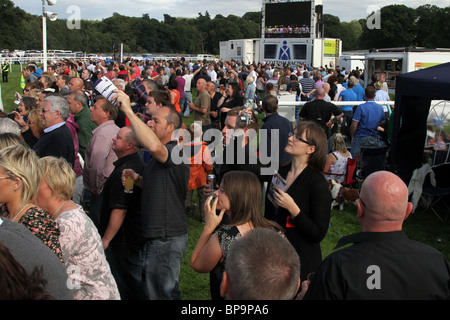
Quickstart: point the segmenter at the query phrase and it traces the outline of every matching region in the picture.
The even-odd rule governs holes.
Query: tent
[[[430,109],[431,100],[450,100],[450,62],[435,66],[399,75],[396,78],[395,102],[390,160],[393,171],[396,171],[399,177],[408,185],[413,172],[417,168],[422,167],[422,158],[426,136],[428,114]]]

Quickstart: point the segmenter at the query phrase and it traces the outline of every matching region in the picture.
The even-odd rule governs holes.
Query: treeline
[[[204,53],[219,54],[219,42],[234,39],[259,38],[261,29],[261,12],[248,12],[241,17],[230,15],[226,17],[219,14],[212,18],[207,11],[205,14],[199,13],[197,18],[176,18],[166,14],[163,21],[151,18],[146,13],[141,17],[128,17],[115,13],[110,17],[100,21],[82,20],[79,29],[68,29],[66,20],[62,19],[47,22],[48,49],[60,49],[93,53],[111,53],[114,45],[124,44],[124,53],[184,53],[189,54]],[[324,14],[324,36],[343,39],[343,50],[348,50],[410,46],[421,46],[430,48],[443,47],[450,47],[450,22],[450,7],[442,8],[431,5],[425,5],[414,9],[401,5],[392,5],[381,8],[381,29],[367,29],[366,19],[361,19],[350,22],[341,22],[338,17],[328,14]],[[0,49],[42,50],[42,22],[41,17],[29,14],[17,7],[9,0],[0,0]]]
[[[443,8],[427,4],[414,9],[403,5],[391,5],[381,8],[381,13],[379,19],[381,25],[381,29],[371,29],[367,28],[367,19],[354,20],[350,22],[340,22],[339,18],[335,16],[327,14],[324,15],[324,31],[325,37],[338,38],[342,39],[343,43],[343,50],[347,51],[360,49],[379,48],[410,47],[443,48],[450,48],[450,38],[448,35],[450,32],[450,6]]]

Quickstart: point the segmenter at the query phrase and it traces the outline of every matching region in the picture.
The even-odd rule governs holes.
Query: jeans
[[[382,137],[376,136],[355,136],[352,142],[350,151],[354,160],[356,156],[360,157],[360,151],[361,147],[377,148],[381,147],[385,147],[386,145],[381,138]]]
[[[184,98],[183,105],[180,104],[181,110],[182,108],[182,114],[183,112],[185,117],[186,117],[190,115],[190,110],[188,105],[191,101],[192,103],[192,92],[186,92],[185,90],[184,94]]]
[[[188,241],[188,235],[186,234],[181,236],[164,238],[150,239],[147,242],[146,257],[146,280],[148,295],[150,300],[181,300],[181,293],[179,287],[179,277],[181,261],[187,249]]]
[[[113,275],[116,281],[120,294],[122,300],[144,300],[147,296],[145,290],[146,290],[144,277],[145,261],[145,246],[140,248],[128,245],[111,245],[105,250],[105,254]]]

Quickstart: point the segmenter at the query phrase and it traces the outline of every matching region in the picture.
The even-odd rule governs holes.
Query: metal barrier
[[[309,101],[289,101],[289,99],[284,99],[281,97],[287,97],[282,95],[281,96],[277,96],[279,103],[278,113],[286,118],[290,121],[294,123],[297,121],[297,117],[299,109],[296,107],[301,107]],[[334,101],[330,102],[338,106],[355,106],[360,105],[366,103],[366,101]],[[394,106],[396,101],[375,101],[377,104]],[[295,100],[295,95],[294,98]]]

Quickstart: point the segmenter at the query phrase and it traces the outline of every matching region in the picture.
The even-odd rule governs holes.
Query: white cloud
[[[215,0],[206,2],[202,0],[90,0],[58,0],[54,6],[48,8],[49,10],[57,13],[63,19],[67,18],[69,15],[66,11],[70,5],[76,5],[80,6],[81,10],[82,19],[92,20],[110,17],[115,12],[128,16],[139,17],[146,13],[152,18],[163,20],[164,14],[168,14],[174,17],[197,17],[199,12],[203,14],[208,11],[212,18],[218,14],[225,16],[232,14],[240,16],[250,11],[260,11],[262,7],[262,0]],[[367,8],[371,5],[375,5],[381,8],[387,5],[396,4],[402,4],[414,8],[424,4],[431,4],[441,7],[450,6],[450,0],[398,0],[394,2],[389,0],[322,0],[324,13],[331,14],[339,17],[341,21],[348,21],[355,20],[367,17]],[[30,13],[38,15],[41,14],[41,0],[12,0],[17,6]]]

